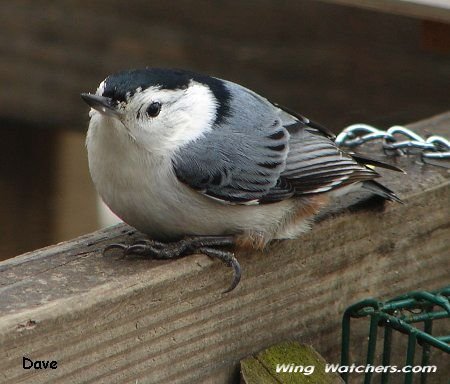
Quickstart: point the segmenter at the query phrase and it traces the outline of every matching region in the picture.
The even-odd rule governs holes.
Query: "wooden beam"
[[[102,249],[111,242],[130,241],[141,236],[125,224],[13,258],[0,264],[0,342],[3,355],[0,361],[0,381],[30,383],[82,382],[223,383],[238,378],[238,363],[240,359],[287,338],[310,344],[329,362],[338,362],[341,317],[346,306],[368,296],[387,298],[415,289],[435,289],[448,283],[448,250],[450,245],[449,214],[449,173],[443,168],[418,163],[416,157],[403,157],[391,160],[408,171],[407,175],[383,171],[383,181],[403,198],[407,204],[367,202],[329,215],[316,224],[312,231],[297,240],[274,242],[265,253],[237,254],[244,272],[241,284],[232,293],[222,294],[230,280],[231,270],[201,254],[171,262],[101,256]],[[412,125],[419,134],[447,134],[450,123],[450,112]],[[57,369],[41,371],[22,369],[23,356],[36,360],[57,360]],[[372,144],[360,149],[369,154],[381,154],[379,146]],[[447,373],[444,366],[437,371],[444,378]]]

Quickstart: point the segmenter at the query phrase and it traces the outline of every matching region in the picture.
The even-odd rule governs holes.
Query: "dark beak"
[[[96,110],[105,115],[118,117],[120,115],[115,106],[115,104],[111,98],[100,96],[95,95],[87,93],[82,93],[81,98],[92,108]]]

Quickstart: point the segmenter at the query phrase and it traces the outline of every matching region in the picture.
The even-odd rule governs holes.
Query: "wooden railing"
[[[367,296],[390,297],[415,289],[435,289],[449,283],[448,263],[450,244],[449,215],[449,172],[443,168],[418,163],[416,156],[389,159],[407,171],[407,175],[383,170],[383,182],[405,201],[405,205],[352,196],[341,201],[347,208],[333,209],[316,223],[311,231],[297,240],[273,242],[265,253],[237,254],[243,269],[243,278],[237,289],[227,294],[220,293],[229,285],[231,270],[203,255],[197,255],[171,262],[102,256],[102,249],[111,242],[128,241],[142,236],[126,225],[120,225],[53,246],[31,252],[0,263],[0,382],[15,383],[99,382],[112,383],[223,383],[238,379],[238,363],[240,359],[271,344],[288,338],[311,344],[329,361],[338,362],[341,316],[347,306]],[[449,134],[450,112],[408,126],[420,134]],[[23,369],[23,357],[36,361],[57,361],[57,369]],[[381,151],[375,143],[360,148],[365,153],[380,155]]]

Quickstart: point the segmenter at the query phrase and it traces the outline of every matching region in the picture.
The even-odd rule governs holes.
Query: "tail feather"
[[[367,180],[369,181],[364,181],[362,184],[363,188],[370,191],[375,194],[380,196],[388,200],[395,201],[399,203],[404,203],[393,191],[381,184],[373,180]]]
[[[406,173],[404,170],[398,167],[384,162],[380,160],[369,157],[368,157],[353,153],[351,153],[352,158],[356,160],[357,162],[362,163],[366,165],[371,165],[377,167],[383,168],[399,172]]]

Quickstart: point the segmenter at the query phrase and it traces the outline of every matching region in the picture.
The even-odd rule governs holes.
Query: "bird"
[[[294,239],[309,229],[316,214],[329,203],[332,193],[359,185],[388,200],[402,202],[395,193],[374,179],[380,176],[374,169],[374,165],[401,172],[396,166],[344,151],[334,143],[335,136],[328,129],[296,112],[278,104],[239,84],[219,78],[186,70],[147,67],[122,71],[111,75],[101,82],[95,93],[82,93],[81,97],[91,109],[86,144],[91,178],[101,198],[118,217],[148,237],[133,244],[113,244],[106,248],[122,248],[127,255],[133,253],[159,259],[173,259],[199,252],[221,260],[233,269],[233,280],[226,292],[233,290],[241,279],[241,266],[231,250],[262,250],[274,239]]]

